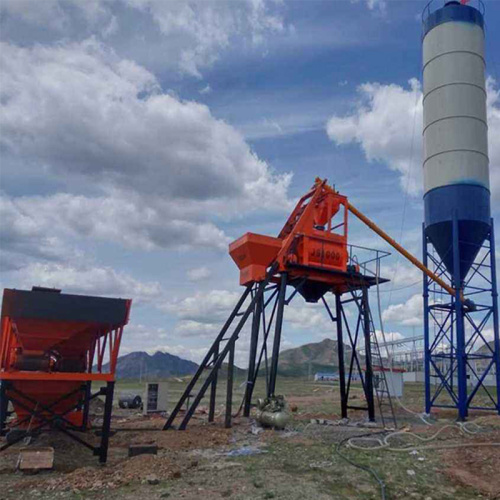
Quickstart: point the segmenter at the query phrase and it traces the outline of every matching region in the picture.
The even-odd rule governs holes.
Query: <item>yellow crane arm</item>
[[[434,273],[422,264],[419,260],[406,250],[386,233],[367,217],[354,207],[352,204],[348,203],[348,210],[357,217],[371,229],[386,241],[401,254],[413,264],[444,289],[451,295],[455,297],[456,293],[455,289],[446,283]]]

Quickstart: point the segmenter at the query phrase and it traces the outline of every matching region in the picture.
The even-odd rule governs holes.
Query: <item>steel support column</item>
[[[5,434],[7,414],[8,408],[8,399],[6,393],[6,389],[7,381],[0,381],[0,436],[3,436]]]
[[[213,422],[215,417],[216,395],[217,390],[218,374],[216,373],[213,380],[210,391],[209,411],[208,418],[208,422]],[[214,348],[213,359],[213,363],[215,364],[217,359],[219,355],[219,343],[217,343]]]
[[[423,309],[424,345],[424,358],[425,402],[425,412],[430,415],[431,407],[430,373],[431,366],[430,359],[431,355],[430,351],[429,332],[429,287],[427,274],[423,273]],[[423,254],[423,265],[428,268],[428,242],[425,230],[425,226],[423,223],[422,228]]]
[[[90,403],[91,389],[92,381],[87,381],[84,385],[83,391],[84,395],[83,407],[82,430],[86,430],[88,428],[89,418]]]
[[[288,276],[286,272],[281,274],[280,286],[278,298],[278,304],[276,317],[275,330],[271,363],[270,377],[267,396],[272,398],[275,394],[278,367],[279,353],[283,320],[285,302],[286,296],[287,280]]]
[[[110,433],[112,410],[114,391],[115,382],[108,382],[105,389],[106,393],[104,413],[100,447],[99,448],[99,463],[106,463],[107,459]]]
[[[261,319],[264,300],[264,296],[262,299],[256,302],[252,323],[250,346],[247,380],[245,393],[244,414],[245,417],[249,417],[252,397],[254,388],[254,384],[257,352],[259,333]]]
[[[370,317],[368,293],[368,288],[363,286],[362,293],[363,321],[363,331],[365,347],[365,364],[366,368],[365,377],[365,395],[367,403],[369,421],[374,423],[375,419],[374,391],[373,384],[373,368],[372,363],[371,340]]]
[[[497,396],[497,411],[500,416],[500,342],[499,321],[498,298],[498,289],[496,268],[495,247],[494,223],[492,218],[491,220],[490,239],[490,260],[492,285],[491,292],[492,300],[493,320],[494,351],[496,374]]]
[[[348,418],[347,409],[348,401],[346,388],[345,371],[344,346],[343,339],[342,314],[342,303],[340,294],[335,294],[336,306],[336,315],[335,317],[337,333],[337,345],[339,369],[339,381],[341,405],[341,414],[342,418]]]
[[[215,344],[221,342],[233,320],[237,315],[241,317],[231,336],[227,339],[227,343],[220,353],[215,362],[210,373],[205,380],[198,391],[178,428],[180,430],[185,430],[197,407],[214,379],[224,360],[228,354],[232,346],[239,337],[242,329],[255,307],[256,302],[262,299],[266,287],[275,271],[273,266],[268,272],[266,278],[263,282],[264,286],[257,291],[244,313],[238,314],[240,308],[246,298],[250,293],[251,289],[251,285],[247,286],[246,291],[242,297],[214,343],[199,368],[197,372],[186,389],[173,412],[172,412],[163,429],[166,430],[170,428],[181,406],[188,396],[202,372],[207,367],[207,362],[213,354]]]
[[[225,428],[231,428],[232,412],[232,401],[233,391],[234,369],[235,341],[233,341],[230,346],[229,353],[227,368],[226,408],[225,417]]]
[[[456,331],[457,364],[458,384],[458,405],[459,419],[463,421],[467,418],[468,411],[467,404],[467,357],[465,343],[464,309],[461,298],[462,282],[460,275],[460,258],[458,216],[454,211],[452,224],[453,240],[453,260],[454,270],[453,283],[455,290],[454,304]],[[453,373],[451,377],[453,380]]]
[[[239,313],[239,311],[251,291],[251,285],[248,285],[232,312],[200,365],[177,404],[164,425],[163,430],[171,428],[172,424],[185,402],[191,396],[191,392],[216,351],[219,347],[220,342],[224,337],[232,323]],[[214,360],[214,367],[219,368],[222,362],[219,358],[219,354]],[[187,409],[188,417],[186,423],[191,418],[194,408],[191,412]],[[211,376],[210,383],[212,383],[218,374],[216,373]],[[240,321],[238,328],[241,329],[241,327],[244,322]],[[196,405],[200,402],[197,400]]]

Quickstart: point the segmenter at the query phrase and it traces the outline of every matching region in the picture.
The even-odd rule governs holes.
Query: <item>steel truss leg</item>
[[[29,432],[22,434],[17,438],[5,444],[0,447],[0,452],[3,451],[19,442],[28,435],[33,435],[36,431],[41,430],[46,426],[50,428],[55,428],[64,433],[74,440],[88,448],[94,452],[94,454],[99,454],[99,448],[94,447],[65,428],[60,423],[68,422],[65,416],[79,407],[80,402],[73,406],[67,409],[63,413],[58,414],[53,411],[52,407],[74,395],[81,390],[80,388],[75,391],[70,392],[47,406],[41,405],[40,410],[34,409],[25,404],[22,400],[15,399],[11,394],[10,399],[16,404],[31,414],[26,418],[18,422],[18,425],[32,418],[38,418],[41,422],[32,427]],[[33,403],[33,399],[19,391],[14,391],[24,399]],[[90,396],[89,400],[96,398],[102,392],[100,391]],[[73,424],[68,424],[74,428]],[[46,413],[50,414],[47,417]]]
[[[250,293],[253,285],[248,285],[246,290],[225,324],[185,391],[163,428],[165,430],[171,428],[172,424],[184,402],[190,396],[191,391],[203,372],[216,349],[216,346],[223,340],[227,340],[226,344],[214,362],[210,373],[198,391],[191,404],[187,409],[186,413],[178,429],[185,430],[197,407],[204,396],[208,388],[213,382],[224,360],[234,346],[244,325],[253,311],[257,302],[261,300],[264,294],[265,288],[276,271],[276,266],[272,266],[268,272],[264,281],[259,284],[258,290],[253,297],[249,305],[242,314],[238,314],[239,310]],[[224,339],[225,334],[231,325],[233,320],[237,315],[242,317],[228,339]]]
[[[8,400],[6,392],[7,381],[0,381],[0,436],[4,435],[6,431],[6,423],[8,407]]]
[[[208,421],[213,423],[215,415],[216,395],[217,390],[218,374],[216,373],[213,380],[211,387],[210,396],[209,410]],[[217,343],[214,350],[213,359],[214,365],[219,355],[219,343]]]
[[[101,441],[99,449],[99,463],[106,463],[107,459],[110,431],[111,424],[112,408],[115,382],[108,382],[105,390],[106,392],[105,406],[103,420],[102,432],[101,437]]]
[[[348,396],[346,388],[345,365],[344,353],[343,332],[342,318],[343,314],[342,303],[340,294],[335,294],[335,307],[336,316],[334,317],[329,306],[324,297],[321,298],[330,318],[336,325],[339,374],[340,397],[341,405],[341,412],[342,418],[347,418],[348,402]]]
[[[431,364],[430,359],[431,355],[430,350],[430,341],[429,337],[430,333],[429,326],[429,284],[427,275],[423,272],[423,304],[424,312],[423,310],[424,342],[424,374],[425,396],[425,412],[430,415],[431,409],[431,397],[430,376]],[[426,268],[428,267],[428,242],[425,230],[425,226],[423,223],[422,228],[423,254],[423,263]]]
[[[82,429],[83,431],[87,430],[89,423],[90,398],[91,396],[91,388],[92,382],[88,380],[84,385],[84,393],[83,410]]]
[[[171,428],[174,421],[185,402],[191,395],[191,392],[203,373],[212,357],[214,361],[213,366],[219,368],[218,362],[220,355],[215,356],[215,353],[218,352],[220,342],[223,340],[224,336],[239,312],[243,304],[251,291],[252,285],[249,285],[245,290],[213,344],[209,350],[189,384],[170,415],[163,428],[163,430],[167,430]],[[217,378],[217,370],[210,379],[211,384]],[[215,391],[212,387],[212,393],[215,397]],[[215,398],[214,396],[212,404],[215,404]]]
[[[254,386],[254,380],[256,373],[256,361],[260,324],[261,320],[264,297],[256,303],[252,322],[251,339],[250,345],[249,360],[247,380],[245,396],[244,411],[244,416],[249,418],[252,397]]]
[[[342,418],[347,418],[347,409],[348,401],[346,389],[345,364],[344,353],[343,335],[342,316],[342,305],[340,293],[335,295],[336,305],[336,318],[335,316],[337,331],[337,347],[338,353],[339,375],[340,394],[341,402],[341,414]]]
[[[231,427],[232,413],[232,400],[233,390],[234,368],[235,342],[236,341],[232,341],[230,347],[229,352],[229,356],[227,368],[227,385],[226,402],[225,425],[226,429]]]
[[[426,395],[426,411],[430,412],[433,405],[458,409],[458,420],[466,420],[472,402],[476,394],[481,387],[488,372],[484,371],[483,375],[479,377],[469,363],[470,359],[468,353],[472,349],[465,337],[465,322],[467,318],[478,333],[484,326],[483,322],[477,328],[462,303],[461,293],[467,295],[467,291],[471,278],[464,282],[460,278],[459,228],[456,213],[452,220],[452,239],[453,262],[452,284],[457,292],[450,305],[448,316],[442,324],[430,313],[434,306],[429,306],[428,299],[429,290],[428,283],[424,277],[424,329],[426,377],[425,381]],[[494,228],[492,219],[488,237],[489,245],[489,264],[490,278],[482,276],[488,283],[487,288],[482,288],[483,292],[491,292],[492,305],[481,305],[483,309],[489,311],[493,319],[493,353],[490,360],[488,371],[496,369],[496,402],[494,396],[488,394],[493,403],[494,407],[473,407],[482,410],[495,409],[500,415],[500,349],[498,307],[498,289],[496,269]],[[441,356],[433,351],[435,341],[431,343],[429,324],[431,319],[439,326],[440,332],[445,331],[448,342],[449,357]],[[433,366],[441,384],[432,394],[430,380],[431,366]],[[447,392],[452,399],[452,403],[445,405],[436,404],[437,399],[441,392]],[[441,267],[427,250],[428,242],[424,233],[424,266],[427,258],[433,260],[436,267]],[[469,390],[468,384],[468,370],[472,373],[474,383]],[[485,256],[477,265],[478,269],[487,257]],[[447,321],[451,322],[449,326],[444,326]],[[476,268],[475,273],[481,274]],[[453,380],[456,375],[457,383]]]
[[[497,396],[497,411],[500,416],[500,342],[499,321],[498,298],[498,289],[496,267],[495,244],[494,224],[493,219],[491,219],[490,242],[490,256],[491,276],[492,286],[491,293],[492,297],[493,319],[494,350],[496,374]]]
[[[278,300],[278,306],[275,327],[275,331],[271,364],[270,378],[267,397],[273,397],[275,393],[278,367],[279,353],[283,320],[288,275],[285,271],[281,276]]]

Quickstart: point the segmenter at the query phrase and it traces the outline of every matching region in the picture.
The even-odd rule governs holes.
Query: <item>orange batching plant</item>
[[[390,253],[348,244],[348,214],[352,213],[448,293],[454,296],[455,290],[444,282],[352,205],[348,199],[318,177],[313,186],[299,201],[277,237],[247,233],[229,245],[229,252],[240,271],[240,283],[245,290],[165,424],[164,429],[173,428],[175,420],[186,404],[187,408],[177,429],[184,430],[206,392],[210,389],[208,419],[214,421],[217,384],[223,362],[227,359],[227,372],[225,425],[230,428],[232,417],[232,400],[235,345],[247,320],[251,317],[250,344],[245,395],[240,410],[249,417],[253,391],[261,365],[265,364],[265,381],[268,400],[275,398],[279,354],[285,306],[289,305],[298,292],[309,303],[322,302],[336,329],[340,394],[342,417],[346,418],[349,410],[364,410],[371,421],[375,420],[375,408],[377,402],[380,419],[384,423],[384,406],[390,408],[389,418],[395,419],[384,370],[380,370],[378,385],[375,391],[373,369],[377,364],[381,369],[383,362],[369,305],[369,288],[389,281],[380,277],[380,260]],[[366,402],[363,406],[349,403],[353,379],[361,382]],[[205,370],[211,370],[202,383],[201,377]],[[327,300],[332,294],[335,298],[331,306]],[[293,289],[287,297],[287,286]],[[202,385],[193,393],[198,382]]]
[[[0,449],[4,450],[26,437],[41,431],[57,429],[93,451],[102,463],[106,462],[110,429],[116,366],[123,330],[128,321],[132,300],[63,294],[59,290],[34,287],[31,291],[4,289],[1,316],[0,358],[0,435],[7,435],[7,441]],[[89,406],[91,401],[101,395],[105,397],[105,407],[99,447],[92,445],[76,434],[90,429]],[[15,418],[7,421],[9,401],[13,406]],[[96,392],[92,394],[92,381],[104,385]]]
[[[245,291],[217,337],[166,423],[164,429],[172,428],[174,420],[187,402],[188,406],[178,429],[185,429],[197,406],[210,387],[209,422],[214,419],[217,382],[222,364],[227,357],[227,387],[225,425],[231,426],[231,414],[235,344],[247,320],[251,317],[251,335],[245,398],[241,406],[244,416],[249,416],[253,390],[261,364],[265,364],[265,379],[268,399],[275,396],[284,309],[298,292],[309,303],[323,302],[332,321],[336,325],[342,413],[346,418],[348,409],[366,410],[370,420],[375,420],[375,398],[381,396],[382,390],[375,393],[373,385],[373,364],[371,348],[375,339],[368,301],[368,288],[387,281],[368,269],[370,263],[378,266],[381,258],[390,254],[379,250],[365,249],[348,244],[348,213],[351,208],[346,197],[340,194],[323,180],[317,179],[311,189],[300,199],[277,237],[247,233],[229,245],[229,252],[240,271],[240,284],[245,287]],[[361,380],[367,404],[356,406],[348,403],[352,379]],[[349,303],[355,306],[357,322],[353,327],[344,308]],[[211,371],[196,394],[191,394],[206,369]],[[356,256],[364,250],[369,250],[370,258],[364,261]],[[325,298],[330,292],[336,299],[331,308]],[[351,354],[349,364],[344,361],[344,344]],[[358,347],[363,343],[366,347],[366,353],[362,358],[358,353]],[[287,287],[293,289],[287,298]],[[268,355],[268,343],[272,340]]]

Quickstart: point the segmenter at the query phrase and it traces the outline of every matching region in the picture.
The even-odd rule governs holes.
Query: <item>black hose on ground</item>
[[[384,482],[380,477],[375,470],[367,466],[355,462],[347,456],[342,454],[340,450],[343,444],[344,444],[352,438],[352,436],[348,436],[350,437],[345,438],[338,443],[335,448],[335,453],[341,458],[352,466],[369,473],[377,482],[380,487],[381,500],[387,500],[386,493],[386,486]],[[371,432],[356,436],[357,437],[366,437],[375,435],[386,434],[388,431],[382,431],[378,432]]]

